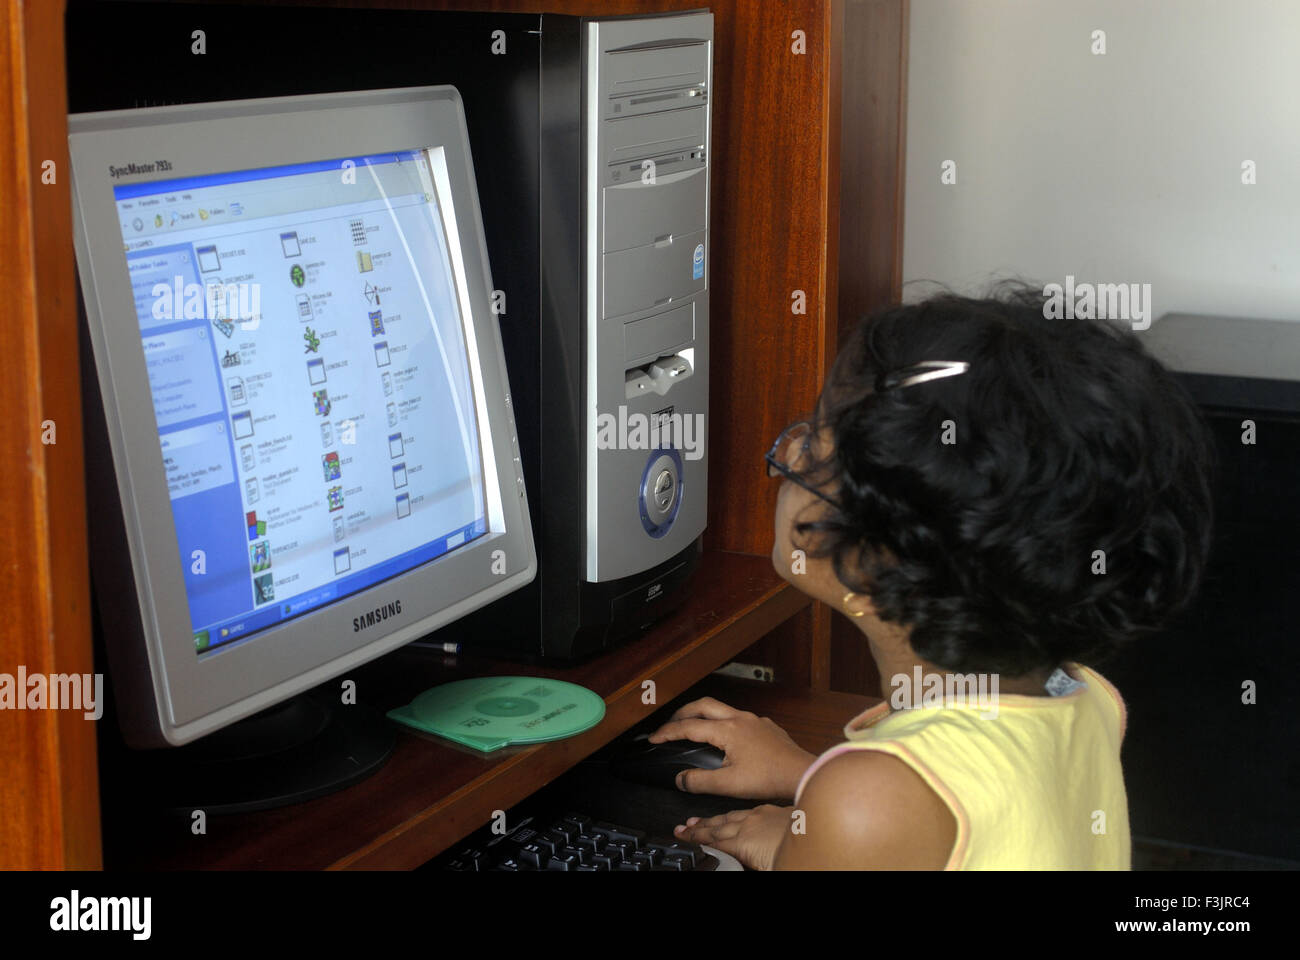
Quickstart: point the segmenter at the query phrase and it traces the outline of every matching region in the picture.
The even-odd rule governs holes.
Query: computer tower
[[[673,609],[698,563],[707,503],[709,152],[712,79],[712,15],[702,13],[637,19],[547,21],[542,40],[541,218],[542,258],[539,489],[530,487],[530,501],[539,504],[539,576],[533,585],[458,627],[461,632],[487,628],[516,648],[556,657],[579,657],[598,651]],[[519,625],[535,621],[541,626],[535,638]]]
[[[227,6],[70,0],[66,22],[70,112],[393,87],[453,84],[464,102],[537,550],[539,574],[530,585],[430,638],[515,657],[582,658],[626,638],[678,605],[698,564],[706,517],[708,364],[709,176],[712,82],[712,16],[706,11],[628,18],[585,18],[555,15]]]

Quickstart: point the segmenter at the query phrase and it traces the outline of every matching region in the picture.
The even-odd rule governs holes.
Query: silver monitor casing
[[[141,636],[105,632],[124,736],[134,746],[180,745],[264,709],[434,630],[532,581],[537,566],[499,327],[490,306],[491,278],[461,99],[453,87],[439,86],[71,115],[68,121],[76,253],[128,556],[93,556],[101,584],[120,583],[128,569],[134,591],[100,590],[102,604],[137,604]],[[468,311],[479,356],[469,353],[480,432],[489,533],[435,560],[341,600],[203,655],[196,654],[146,365],[113,193],[115,182],[135,183],[436,146],[444,147],[450,188],[447,240],[454,253],[458,234],[466,288],[457,292]],[[168,170],[113,181],[110,165],[166,159]],[[398,602],[401,608],[377,630],[354,632],[353,619]]]

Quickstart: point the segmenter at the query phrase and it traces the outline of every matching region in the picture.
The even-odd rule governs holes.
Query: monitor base
[[[337,692],[309,692],[288,700],[186,746],[159,752],[126,751],[136,772],[130,777],[135,797],[149,796],[151,806],[162,807],[167,813],[190,815],[200,810],[209,815],[246,813],[299,803],[343,789],[375,773],[392,753],[397,735],[391,723],[365,706],[340,704]]]

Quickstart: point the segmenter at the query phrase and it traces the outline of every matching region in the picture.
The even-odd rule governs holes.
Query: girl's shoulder
[[[795,827],[782,852],[781,866],[854,869],[943,868],[949,866],[958,838],[958,820],[940,794],[908,763],[891,754],[869,749],[845,749],[825,759],[802,785],[794,813]]]

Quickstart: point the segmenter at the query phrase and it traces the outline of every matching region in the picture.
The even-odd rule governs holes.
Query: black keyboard
[[[702,846],[672,838],[650,837],[643,831],[598,820],[581,813],[567,812],[555,816],[512,810],[513,817],[506,820],[507,833],[492,833],[490,826],[481,829],[428,864],[429,868],[456,871],[551,871],[586,872],[619,871],[633,872],[672,871],[676,872],[739,869],[739,864],[726,854],[706,851]]]

